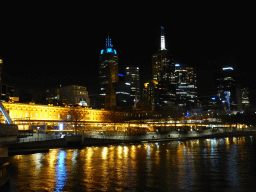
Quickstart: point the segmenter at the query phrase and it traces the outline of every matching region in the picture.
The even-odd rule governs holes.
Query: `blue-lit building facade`
[[[250,108],[249,95],[249,89],[246,87],[244,87],[238,82],[234,72],[234,67],[228,66],[230,67],[223,67],[219,72],[217,77],[216,78],[216,94],[214,95],[205,96],[198,98],[199,104],[200,110],[201,108],[201,113],[212,114],[235,114],[238,112],[244,112],[245,110]]]
[[[234,68],[235,67],[223,67],[219,76],[217,79],[217,95],[221,100],[223,105],[224,111],[237,111],[241,112],[250,107],[249,96],[249,89],[240,85],[236,78]]]
[[[224,67],[221,72],[218,78],[217,79],[217,96],[221,99],[224,106],[224,110],[226,111],[230,111],[237,110],[236,90],[237,84],[234,75],[234,68],[232,67]]]

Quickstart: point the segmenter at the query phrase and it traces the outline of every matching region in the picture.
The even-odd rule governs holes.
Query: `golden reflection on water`
[[[52,149],[47,153],[39,153],[28,155],[16,155],[11,158],[12,163],[16,166],[17,172],[16,181],[19,187],[19,191],[43,189],[47,191],[70,191],[74,190],[81,191],[91,191],[95,190],[108,191],[121,191],[135,189],[140,191],[142,186],[152,189],[159,190],[163,188],[167,190],[175,189],[188,189],[192,186],[201,186],[204,181],[204,171],[209,172],[208,180],[224,177],[222,171],[226,172],[227,179],[230,186],[234,182],[240,182],[239,173],[237,163],[239,163],[244,171],[248,168],[247,164],[246,151],[239,149],[245,145],[246,141],[245,137],[237,138],[227,138],[220,139],[209,139],[201,140],[181,141],[165,143],[124,144],[98,147],[86,147],[83,149]],[[230,173],[235,177],[227,177]],[[233,152],[230,155],[226,156],[229,152]]]

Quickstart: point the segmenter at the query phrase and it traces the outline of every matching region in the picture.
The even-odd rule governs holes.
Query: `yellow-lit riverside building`
[[[43,125],[46,125],[50,127],[56,127],[63,123],[65,127],[66,126],[74,124],[77,118],[71,117],[70,111],[72,107],[63,107],[50,105],[40,105],[32,103],[28,104],[22,103],[9,103],[5,102],[7,103],[2,103],[5,108],[8,112],[10,117],[14,124],[18,125],[19,130],[27,130],[32,129],[33,126],[39,127]],[[124,117],[125,113],[114,112],[103,110],[89,108],[79,107],[74,107],[75,115],[73,116],[78,116],[77,121],[81,127],[81,125],[100,123],[110,123],[114,121],[119,121]],[[1,123],[7,123],[4,116],[2,114],[1,119]]]
[[[105,131],[109,130],[122,131],[134,127],[147,128],[152,131],[159,129],[164,126],[172,130],[178,130],[184,127],[189,127],[194,130],[205,127],[212,128],[226,128],[228,129],[237,127],[238,128],[248,128],[248,126],[244,124],[228,124],[221,122],[221,120],[217,118],[213,118],[214,122],[205,123],[203,120],[189,119],[185,121],[181,119],[177,120],[173,120],[172,118],[165,119],[165,123],[158,120],[152,122],[148,121],[147,122],[139,121],[139,123],[128,124],[127,119],[129,122],[129,116],[137,117],[142,119],[148,117],[147,112],[135,114],[131,114],[128,112],[112,111],[95,109],[83,107],[68,107],[53,106],[52,104],[46,105],[40,105],[32,103],[28,104],[22,103],[10,103],[4,102],[2,104],[8,113],[13,123],[17,125],[19,130],[37,130],[50,132],[55,131],[74,131],[74,126],[77,125],[77,131]],[[1,123],[7,124],[6,118],[1,114],[0,119]]]

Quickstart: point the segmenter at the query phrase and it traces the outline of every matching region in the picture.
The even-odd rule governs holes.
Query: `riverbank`
[[[184,141],[194,139],[220,138],[226,137],[230,137],[251,136],[256,135],[256,131],[241,131],[237,132],[228,132],[208,134],[188,134],[184,135],[175,133],[169,134],[161,134],[156,132],[145,135],[141,135],[125,137],[119,136],[120,137],[115,136],[109,137],[104,136],[95,138],[91,136],[90,137],[86,136],[78,135],[66,136],[63,138],[41,141],[25,142],[13,143],[8,145],[8,152],[9,156],[23,154],[35,153],[40,152],[46,152],[53,148],[67,148],[69,147],[74,148],[79,148],[87,146],[101,146],[113,144],[130,143],[146,143],[155,142],[178,141]]]

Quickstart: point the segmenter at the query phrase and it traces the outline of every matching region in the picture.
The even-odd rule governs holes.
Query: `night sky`
[[[0,49],[0,55],[4,60],[3,83],[13,85],[15,89],[26,88],[48,88],[74,84],[88,87],[88,92],[93,91],[97,83],[100,50],[104,48],[108,33],[119,56],[119,67],[121,72],[129,65],[140,66],[141,81],[145,82],[151,78],[151,57],[160,47],[160,26],[165,27],[166,46],[172,58],[178,62],[194,67],[197,72],[199,95],[214,94],[214,75],[224,66],[233,66],[240,82],[245,86],[249,87],[252,95],[255,95],[255,79],[253,65],[254,61],[253,57],[255,37],[253,13],[251,5],[200,5],[205,8],[196,6],[168,6],[164,11],[156,12],[157,8],[149,9],[128,9],[124,12],[125,5],[117,5],[116,9],[107,10],[107,7],[93,9],[79,5],[33,5],[33,10],[22,3],[22,10],[18,5],[14,8],[8,6],[8,11],[1,12]]]

